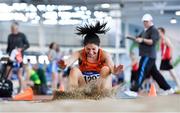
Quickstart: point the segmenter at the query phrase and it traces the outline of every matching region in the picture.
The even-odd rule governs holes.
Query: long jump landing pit
[[[0,112],[51,112],[176,112],[180,113],[180,95],[176,94],[172,94],[174,95],[164,96],[149,97],[147,96],[139,97],[135,99],[129,99],[109,98],[104,98],[99,100],[85,99],[65,99],[55,100],[51,101],[52,96],[35,96],[35,97],[34,101],[14,101],[0,100]],[[40,101],[42,100],[47,100],[45,101]]]

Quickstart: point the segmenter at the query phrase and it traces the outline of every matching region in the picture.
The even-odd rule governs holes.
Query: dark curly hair
[[[90,24],[92,25],[88,25],[86,24],[83,26],[78,26],[76,29],[78,32],[75,34],[84,36],[83,44],[84,46],[90,43],[96,44],[98,47],[100,44],[100,40],[98,35],[96,34],[105,34],[109,29],[110,28],[105,29],[107,23],[102,23],[101,25],[99,21],[96,21],[98,22],[94,25]]]

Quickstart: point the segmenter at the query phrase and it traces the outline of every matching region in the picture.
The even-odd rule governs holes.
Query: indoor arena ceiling
[[[73,6],[71,7],[73,8],[68,11],[76,10],[77,7],[81,8],[81,6],[85,6],[86,9],[84,10],[88,10],[92,12],[93,13],[89,15],[93,18],[94,17],[93,14],[96,15],[93,12],[97,11],[109,13],[107,14],[113,17],[117,14],[116,13],[114,14],[110,12],[121,10],[122,11],[121,15],[122,19],[126,19],[131,21],[135,21],[133,19],[139,18],[141,16],[145,13],[150,13],[154,16],[162,20],[169,19],[169,20],[173,18],[179,20],[180,22],[180,16],[178,16],[180,12],[180,6],[180,0],[0,0],[0,3],[5,3],[9,5],[13,5],[13,3],[22,3],[33,4],[35,7],[39,5],[43,5],[48,6],[46,5],[53,6],[51,5],[60,6]],[[96,14],[99,15],[99,14],[100,13]],[[177,15],[174,14],[177,13]],[[179,12],[175,12],[178,11],[179,11]]]

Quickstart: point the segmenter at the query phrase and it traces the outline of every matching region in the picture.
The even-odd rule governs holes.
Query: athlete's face
[[[92,58],[97,56],[98,52],[99,46],[98,46],[94,44],[88,44],[84,47],[85,49],[85,51],[87,55],[87,57],[91,57]]]

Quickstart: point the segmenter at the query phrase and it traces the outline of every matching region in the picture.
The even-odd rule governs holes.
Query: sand
[[[110,92],[104,91],[97,93],[90,93],[96,91],[96,88],[92,87],[91,88],[85,89],[76,90],[75,92],[65,92],[63,93],[55,92],[54,97],[52,96],[35,96],[33,101],[18,101],[0,100],[0,113],[5,112],[178,112],[180,113],[180,94],[175,94],[167,96],[163,96],[149,97],[146,95],[142,95],[137,98],[130,99],[120,98],[116,95],[113,94],[116,93],[112,91]],[[81,93],[79,92],[82,91]]]
[[[47,101],[43,102],[39,100],[45,100],[50,99],[53,97],[47,96],[42,96],[36,97],[35,101],[7,101],[1,100],[0,103],[0,112],[51,112],[121,112],[144,112],[142,111],[151,112],[180,112],[180,95],[179,95],[173,94],[175,95],[165,96],[149,97],[147,96],[141,97],[134,99],[125,99],[109,98],[105,98],[97,100],[91,99],[63,99],[51,101]]]

